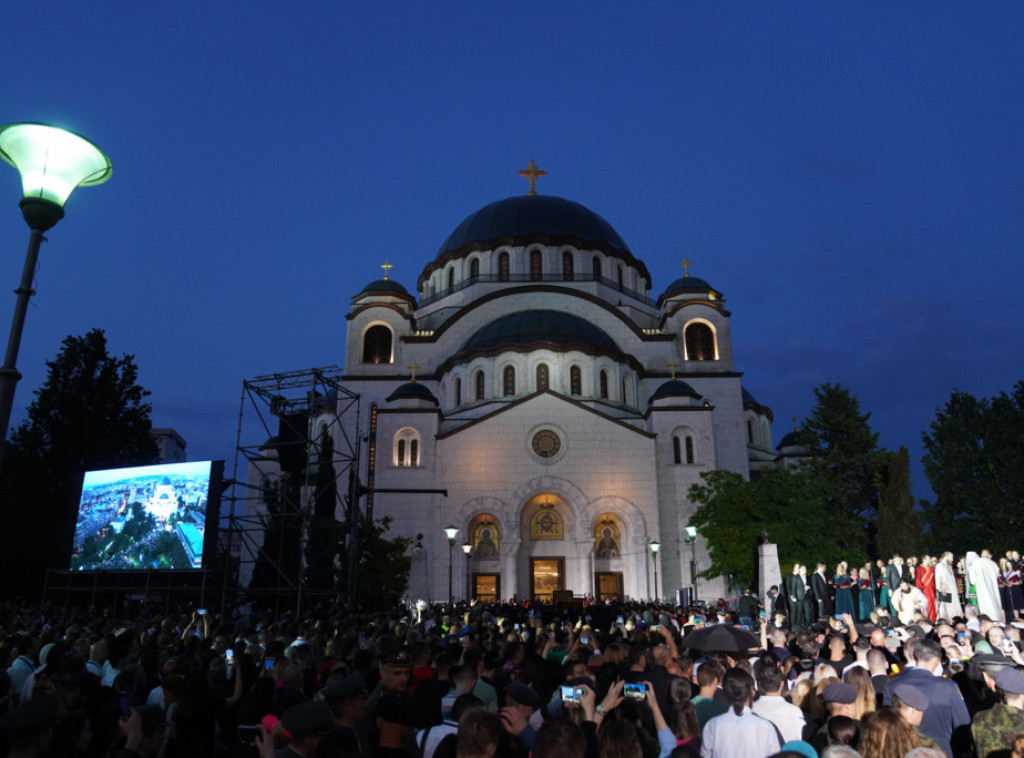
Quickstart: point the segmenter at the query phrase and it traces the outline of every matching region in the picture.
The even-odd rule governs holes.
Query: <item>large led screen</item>
[[[211,525],[211,535],[216,529],[219,491],[223,460],[156,465],[85,472],[71,559],[71,570],[121,570],[202,569],[207,522]]]

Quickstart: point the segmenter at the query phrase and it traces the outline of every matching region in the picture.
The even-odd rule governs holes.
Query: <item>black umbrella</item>
[[[694,650],[722,652],[744,652],[752,648],[758,648],[760,644],[757,638],[748,631],[729,625],[720,624],[693,630],[682,639],[682,646]]]

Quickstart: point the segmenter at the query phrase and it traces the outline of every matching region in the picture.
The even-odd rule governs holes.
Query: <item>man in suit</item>
[[[816,608],[816,615],[818,619],[829,618],[834,612],[834,606],[832,598],[831,587],[829,580],[826,573],[826,564],[823,562],[818,562],[816,571],[811,579],[811,586]]]
[[[958,687],[952,680],[936,676],[935,671],[941,672],[941,648],[937,642],[926,639],[915,639],[906,651],[909,663],[902,672],[889,680],[884,691],[883,704],[890,707],[893,703],[893,690],[901,684],[908,684],[918,688],[927,696],[928,705],[924,712],[919,729],[922,734],[937,743],[948,756],[970,754],[971,737],[970,732],[971,718]]]
[[[790,623],[794,632],[801,631],[807,626],[808,622],[805,612],[805,605],[806,587],[804,579],[800,574],[801,564],[797,563],[793,568],[793,573],[785,578],[787,601],[790,611]]]
[[[886,569],[886,578],[889,590],[890,596],[898,590],[902,579],[902,570],[903,560],[901,556],[895,555],[892,560],[888,565]]]

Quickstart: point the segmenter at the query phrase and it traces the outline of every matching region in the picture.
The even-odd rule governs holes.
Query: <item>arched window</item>
[[[563,279],[567,281],[573,280],[574,276],[574,262],[572,253],[565,251],[562,255],[562,271]]]
[[[572,366],[570,370],[570,395],[578,396],[582,394],[582,388],[581,371],[578,366]]]
[[[754,443],[754,425],[752,419],[747,419],[746,426],[747,424],[747,432],[748,444],[753,445]]]
[[[394,454],[394,465],[401,467],[414,467],[419,465],[419,436],[416,430],[409,428],[405,428],[396,433],[395,437]]]
[[[618,290],[621,291],[624,289],[624,280],[623,269],[621,266],[617,268]]]
[[[695,460],[694,457],[694,442],[692,436],[687,436],[685,439],[685,446],[686,464],[693,464]]]
[[[480,401],[485,399],[485,380],[483,371],[478,370],[475,375],[474,379],[475,383],[475,399]]]
[[[530,281],[539,281],[542,279],[543,267],[543,260],[541,251],[537,250],[533,250],[530,254]]]
[[[461,404],[461,378],[455,377],[453,384],[453,393],[454,405],[457,406]]]
[[[592,272],[596,280],[602,276],[602,267],[600,259],[595,255],[592,260]]]
[[[606,370],[601,370],[599,376],[599,397],[603,399],[608,399],[608,378]]]
[[[364,334],[363,355],[362,362],[367,363],[392,363],[392,333],[389,327],[382,325],[373,325]]]
[[[674,436],[672,441],[673,443],[673,462],[676,464],[681,464],[682,460],[681,457],[681,453],[680,440],[678,436]]]
[[[507,397],[515,395],[515,369],[511,366],[506,366],[503,372],[503,395]]]
[[[536,370],[536,389],[540,391],[549,389],[549,369],[547,365],[543,363],[537,365]]]
[[[715,338],[712,329],[705,323],[695,322],[688,325],[685,330],[686,360],[716,360]]]
[[[470,262],[470,279],[475,281],[479,276],[479,258],[474,257]]]
[[[498,273],[499,281],[509,281],[510,277],[510,257],[508,252],[502,252],[498,258]]]
[[[447,272],[446,287],[449,290],[453,289],[454,285],[454,268],[450,268]]]

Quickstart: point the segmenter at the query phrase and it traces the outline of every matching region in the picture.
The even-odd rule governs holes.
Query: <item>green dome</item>
[[[470,215],[461,222],[441,246],[439,253],[456,252],[475,245],[487,247],[515,240],[546,242],[553,244],[570,241],[587,243],[592,246],[610,251],[628,251],[628,247],[615,230],[605,219],[579,203],[556,196],[544,195],[521,195],[493,202]]]
[[[511,314],[496,319],[477,331],[464,345],[463,350],[484,350],[506,345],[520,345],[539,341],[562,344],[581,343],[592,348],[617,349],[613,340],[603,331],[589,322],[572,314],[550,310],[531,310]]]

